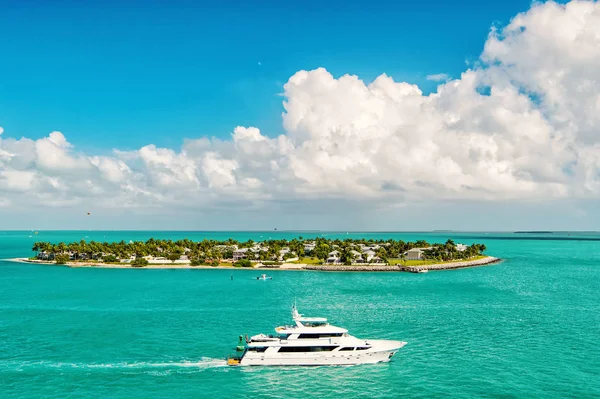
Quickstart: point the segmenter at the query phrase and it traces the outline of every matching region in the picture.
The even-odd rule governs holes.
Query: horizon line
[[[542,233],[599,233],[600,231],[592,230],[443,230],[439,229],[433,230],[321,230],[317,229],[313,230],[308,230],[304,229],[298,230],[289,229],[281,230],[248,230],[238,229],[221,230],[165,229],[5,229],[0,232],[28,232],[32,231],[61,232],[66,232],[70,231],[77,232],[186,232],[209,233],[221,232],[274,233],[342,233],[351,234],[360,233],[527,233],[531,234]]]

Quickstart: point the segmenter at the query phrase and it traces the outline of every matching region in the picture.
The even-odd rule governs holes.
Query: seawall
[[[381,272],[400,271],[417,273],[424,270],[445,270],[488,265],[499,262],[501,259],[489,256],[487,257],[470,261],[461,261],[436,264],[412,266],[392,265],[307,265],[302,268],[306,270],[325,271],[334,271]]]

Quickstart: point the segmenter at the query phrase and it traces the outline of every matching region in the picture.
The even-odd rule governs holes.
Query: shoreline
[[[406,272],[417,273],[425,271],[431,271],[448,270],[473,267],[485,266],[501,262],[502,259],[490,256],[470,261],[461,261],[442,263],[410,266],[394,265],[379,265],[375,264],[369,265],[324,265],[285,263],[278,267],[268,266],[264,266],[257,264],[250,268],[227,266],[211,266],[207,265],[197,266],[192,266],[188,263],[155,264],[151,264],[141,267],[133,267],[129,263],[115,264],[109,264],[93,262],[68,262],[63,265],[58,265],[53,261],[34,260],[27,258],[16,258],[6,259],[7,261],[58,266],[63,266],[73,268],[83,268],[88,267],[114,269],[209,269],[242,270],[282,270],[303,271],[350,272]]]
[[[389,272],[393,271],[398,272],[405,272],[418,273],[424,271],[434,271],[449,270],[485,266],[500,263],[503,259],[490,256],[470,261],[462,261],[412,266],[392,265],[341,265],[337,266],[323,265],[307,265],[303,270],[335,272],[337,271],[354,272]]]

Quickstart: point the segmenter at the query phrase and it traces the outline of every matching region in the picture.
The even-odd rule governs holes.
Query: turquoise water
[[[29,255],[33,241],[146,239],[150,237],[179,238],[253,239],[324,235],[331,237],[363,237],[440,241],[450,238],[462,243],[483,242],[490,254],[507,260],[494,266],[420,274],[396,273],[339,273],[272,271],[273,281],[253,281],[258,272],[245,270],[171,270],[81,269],[0,262],[0,397],[5,398],[296,398],[318,394],[319,398],[475,397],[600,397],[600,234],[415,233],[167,232],[41,232],[37,236],[29,232],[0,232],[0,258]],[[290,305],[296,297],[301,313],[326,317],[359,337],[403,340],[409,342],[389,364],[346,367],[286,368],[226,368],[223,359],[235,345],[239,334],[271,333],[274,326],[289,322]]]

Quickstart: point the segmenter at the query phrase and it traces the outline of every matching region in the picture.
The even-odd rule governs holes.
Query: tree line
[[[259,248],[253,253],[257,260],[267,261],[280,259],[280,251],[285,248],[290,251],[282,257],[312,257],[325,261],[332,251],[338,251],[342,263],[352,262],[365,246],[372,248],[378,258],[385,262],[391,259],[401,259],[406,251],[415,248],[428,248],[423,253],[425,259],[450,260],[468,258],[482,254],[487,248],[482,244],[473,244],[460,252],[451,238],[442,244],[431,244],[424,240],[409,242],[401,240],[346,239],[328,239],[324,238],[306,239],[300,237],[289,240],[269,240],[258,242],[251,240],[241,242],[233,239],[222,241],[207,239],[200,241],[185,239],[177,241],[151,238],[147,241],[125,242],[108,242],[84,241],[65,243],[36,242],[31,249],[39,254],[44,254],[57,259],[60,255],[64,261],[65,257],[75,260],[101,260],[105,262],[117,262],[123,259],[138,259],[148,256],[163,257],[173,262],[185,254],[191,262],[199,264],[213,263],[232,258],[235,250],[245,248]]]

